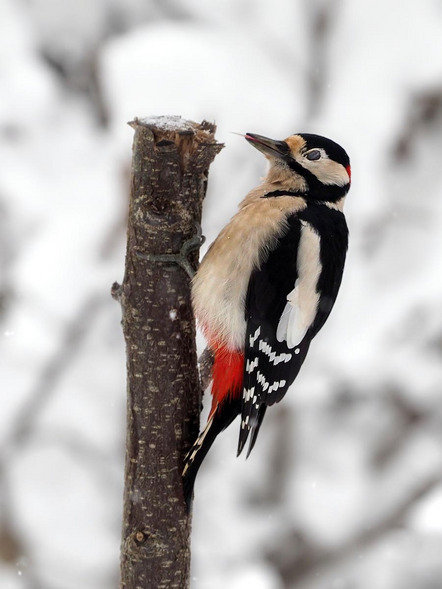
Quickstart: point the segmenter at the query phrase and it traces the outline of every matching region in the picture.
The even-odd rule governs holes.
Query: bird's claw
[[[183,243],[179,252],[177,253],[153,254],[148,254],[135,251],[135,255],[140,258],[150,261],[164,263],[171,263],[179,265],[188,275],[192,279],[195,274],[195,272],[190,263],[187,257],[191,252],[200,248],[205,241],[205,237],[202,233],[201,225],[199,223],[195,223],[196,227],[196,234],[194,235]]]

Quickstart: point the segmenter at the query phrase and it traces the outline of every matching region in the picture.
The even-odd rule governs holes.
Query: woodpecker
[[[332,140],[315,134],[299,133],[280,141],[247,132],[245,139],[265,155],[269,163],[268,172],[260,185],[249,192],[239,206],[239,210],[211,245],[193,279],[192,300],[195,315],[214,358],[212,369],[212,404],[207,424],[187,455],[183,472],[185,501],[190,506],[197,471],[216,437],[240,414],[241,418],[238,448],[238,457],[249,439],[247,457],[253,448],[267,408],[282,399],[298,374],[313,339],[325,323],[335,302],[341,282],[348,243],[348,230],[343,211],[344,200],[350,187],[351,173],[349,157],[343,148]]]

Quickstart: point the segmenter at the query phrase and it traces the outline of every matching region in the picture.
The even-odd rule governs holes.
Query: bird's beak
[[[281,158],[285,156],[289,153],[290,149],[288,145],[285,141],[278,141],[262,136],[251,133],[246,133],[245,136],[246,140],[250,143],[256,148],[267,156],[269,156],[277,158]]]

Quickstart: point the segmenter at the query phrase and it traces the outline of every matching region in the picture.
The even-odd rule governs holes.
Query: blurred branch
[[[104,39],[100,39],[96,47],[90,47],[88,52],[80,59],[75,60],[70,55],[59,51],[55,48],[51,46],[41,48],[41,56],[57,77],[60,83],[67,89],[70,94],[82,96],[86,99],[90,106],[95,119],[100,126],[105,127],[109,124],[109,116],[107,103],[103,94],[99,58],[99,51]]]
[[[403,131],[396,141],[393,147],[393,158],[397,163],[409,159],[416,142],[417,137],[424,131],[429,128],[439,129],[437,132],[440,137],[440,129],[442,125],[442,88],[434,88],[412,94],[410,98],[403,126]]]
[[[190,517],[183,498],[182,471],[184,457],[198,433],[200,405],[200,386],[197,368],[194,321],[190,298],[190,279],[184,269],[196,269],[198,260],[196,248],[184,248],[195,236],[195,225],[200,223],[202,204],[206,189],[209,165],[222,147],[214,139],[215,126],[204,121],[201,125],[178,118],[159,117],[145,121],[136,120],[130,125],[135,129],[131,192],[129,211],[125,275],[122,287],[114,283],[111,294],[122,303],[124,333],[127,353],[127,427],[125,480],[121,558],[121,587],[127,589],[149,588],[164,589],[169,588],[184,589],[189,586],[190,560]]]
[[[341,2],[339,0],[315,1],[307,0],[306,5],[307,15],[310,22],[309,28],[310,34],[310,42],[308,51],[309,61],[306,84],[307,88],[307,111],[306,116],[307,120],[314,118],[318,114],[329,81],[328,68],[328,62],[330,58],[331,34],[333,25],[337,16]]]
[[[265,556],[278,571],[287,589],[309,580],[326,574],[326,569],[334,569],[380,540],[394,529],[403,526],[408,515],[420,500],[437,487],[442,484],[442,473],[437,471],[418,481],[388,513],[366,526],[355,535],[335,549],[331,550],[325,550],[314,544],[297,530],[293,529],[283,536],[275,547]]]
[[[272,417],[274,438],[269,448],[269,456],[264,465],[266,470],[265,475],[261,478],[263,485],[255,489],[250,497],[250,501],[253,506],[265,509],[283,504],[283,496],[289,482],[289,479],[295,467],[295,459],[296,449],[294,451],[293,434],[295,419],[294,412],[289,408],[281,406],[277,406],[274,411]]]
[[[12,225],[9,211],[4,201],[3,194],[0,194],[0,321],[4,320],[9,302],[12,297],[13,290],[11,278],[11,271],[12,265],[15,255],[13,245],[16,241],[11,234],[11,229]]]
[[[58,448],[71,455],[75,460],[77,464],[95,474],[96,478],[101,480],[101,488],[109,492],[110,489],[119,489],[121,481],[120,475],[119,466],[114,459],[120,450],[120,448],[111,447],[107,448],[105,452],[97,446],[92,445],[90,441],[82,437],[78,432],[74,431],[69,432],[60,428],[51,428],[53,429],[37,432],[32,439],[32,443],[34,448],[47,446],[51,448]]]
[[[75,360],[86,335],[90,332],[91,326],[99,311],[108,300],[103,293],[92,295],[85,300],[73,318],[66,327],[61,343],[44,368],[34,388],[23,405],[15,420],[13,429],[5,443],[5,449],[0,455],[0,464],[5,453],[27,441],[32,430],[33,424],[53,395],[68,366]]]
[[[0,563],[2,562],[9,566],[14,568],[21,579],[21,587],[24,589],[44,589],[38,578],[33,564],[31,552],[26,544],[26,540],[19,532],[15,525],[13,498],[12,492],[9,486],[9,479],[6,475],[4,464],[0,463]]]
[[[185,21],[195,19],[195,17],[186,5],[186,4],[179,0],[153,0],[152,3],[159,15],[168,21]]]
[[[404,395],[401,395],[399,390],[395,389],[386,391],[385,402],[394,412],[397,417],[396,427],[389,428],[388,432],[378,440],[378,444],[371,458],[372,465],[378,469],[385,469],[397,455],[399,453],[407,439],[421,426],[428,427],[432,422],[439,426],[441,416],[433,411],[425,411],[424,409],[413,406]]]
[[[122,167],[120,175],[121,182],[124,187],[120,192],[121,202],[120,210],[111,224],[110,224],[99,248],[97,257],[99,262],[106,261],[112,258],[118,249],[118,253],[123,251],[123,244],[126,233],[127,223],[127,212],[129,195],[127,188],[130,182],[130,165],[125,163]]]
[[[36,384],[16,417],[12,431],[6,439],[0,453],[0,558],[18,567],[22,561],[23,567],[20,573],[25,588],[30,589],[40,589],[41,585],[37,578],[28,550],[22,538],[15,530],[13,501],[9,492],[9,469],[12,459],[17,451],[23,448],[30,439],[37,419],[55,393],[58,385],[67,368],[76,358],[86,335],[90,330],[91,325],[99,310],[108,300],[103,294],[90,296],[80,308],[74,318],[67,326],[61,343],[56,352],[50,359],[44,368]]]

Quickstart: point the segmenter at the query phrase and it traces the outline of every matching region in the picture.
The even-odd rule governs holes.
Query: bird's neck
[[[306,191],[308,187],[305,179],[299,174],[294,173],[286,165],[275,165],[271,166],[266,176],[263,180],[263,184],[267,186],[271,185],[274,190],[288,190],[294,192],[302,192]]]

